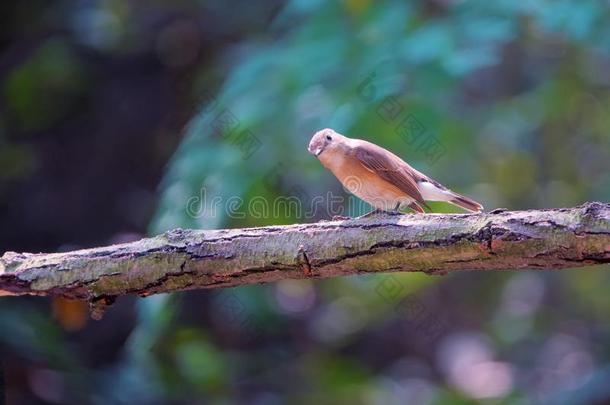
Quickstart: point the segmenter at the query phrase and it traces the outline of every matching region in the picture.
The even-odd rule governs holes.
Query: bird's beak
[[[321,154],[324,149],[323,145],[316,148],[313,147],[313,145],[310,145],[308,149],[309,153],[310,153],[317,157],[318,156]]]

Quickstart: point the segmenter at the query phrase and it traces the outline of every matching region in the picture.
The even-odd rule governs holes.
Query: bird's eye
[[[331,139],[333,138],[329,135],[326,135],[326,139],[329,141],[333,140]]]

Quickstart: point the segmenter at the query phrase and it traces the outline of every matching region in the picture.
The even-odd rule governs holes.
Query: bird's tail
[[[469,198],[456,193],[452,191],[452,198],[448,202],[452,204],[472,212],[479,212],[483,211],[483,206],[479,203]]]
[[[433,181],[426,181],[428,180],[418,183],[420,192],[425,200],[434,201],[445,201],[472,212],[479,212],[483,210],[483,206],[477,202],[469,198],[454,192],[450,190],[438,183]]]

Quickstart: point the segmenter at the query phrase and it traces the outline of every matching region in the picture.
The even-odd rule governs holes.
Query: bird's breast
[[[371,171],[365,168],[356,158],[344,155],[340,156],[334,156],[330,154],[323,156],[324,152],[320,157],[321,163],[333,173],[348,191],[370,204],[376,208],[384,210],[391,210],[395,209],[397,203],[408,203],[412,201],[404,192],[397,187],[383,179]]]

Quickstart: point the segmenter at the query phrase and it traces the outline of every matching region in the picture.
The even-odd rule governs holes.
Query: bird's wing
[[[418,173],[407,164],[394,155],[373,144],[363,142],[353,148],[353,156],[367,169],[400,189],[416,201],[425,204],[417,184],[418,178]]]

